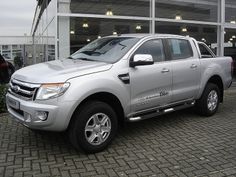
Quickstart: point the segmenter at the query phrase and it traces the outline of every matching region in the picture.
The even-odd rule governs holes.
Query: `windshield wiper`
[[[86,58],[78,58],[76,59],[87,61],[96,61],[91,59]]]
[[[122,48],[121,50],[122,50],[127,47],[127,46],[120,43],[117,44],[123,47]]]
[[[83,53],[87,55],[89,55],[92,56],[90,55],[97,54],[98,55],[105,54],[97,51],[81,51],[81,53]]]
[[[96,61],[94,60],[82,57],[74,58],[70,56],[66,58],[69,59],[79,60],[92,61]]]

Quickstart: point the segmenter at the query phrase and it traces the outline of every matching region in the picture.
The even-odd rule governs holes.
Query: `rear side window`
[[[167,42],[169,46],[172,59],[175,60],[189,58],[193,56],[193,52],[190,44],[188,40],[180,39],[168,39]]]
[[[148,54],[152,55],[154,62],[160,62],[165,60],[164,49],[163,44],[161,39],[156,39],[148,41],[143,44],[135,51],[134,55],[137,54]]]

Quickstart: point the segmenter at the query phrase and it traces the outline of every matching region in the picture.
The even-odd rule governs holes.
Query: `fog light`
[[[42,111],[37,111],[36,114],[36,118],[37,118],[42,121],[45,121],[46,120],[48,116],[48,112]]]

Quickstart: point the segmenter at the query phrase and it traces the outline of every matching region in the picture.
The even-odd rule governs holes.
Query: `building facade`
[[[54,55],[54,44],[54,38],[47,37],[47,39],[51,41],[47,43],[49,44],[48,45],[44,44],[39,44],[36,49],[33,44],[33,40],[32,36],[0,36],[0,54],[7,60],[12,63],[14,63],[13,61],[15,57],[20,57],[22,60],[24,66],[25,66],[45,61],[46,55],[51,53],[53,54],[50,55]],[[53,56],[53,60],[54,59],[56,58]]]
[[[32,29],[33,42],[36,49],[40,51],[40,44],[44,44],[50,48],[51,54],[47,60],[52,59],[59,59],[67,57],[74,52],[91,41],[106,35],[129,33],[163,33],[184,35],[193,37],[200,41],[202,41],[209,45],[218,56],[227,55],[234,57],[236,59],[236,0],[144,0],[38,0],[38,4],[35,13]],[[48,46],[49,41],[49,37],[53,45]]]
[[[13,63],[14,58],[18,56],[19,57],[24,61],[22,62],[26,62],[26,60],[30,61],[33,57],[32,38],[31,36],[0,36],[0,54],[7,60]]]

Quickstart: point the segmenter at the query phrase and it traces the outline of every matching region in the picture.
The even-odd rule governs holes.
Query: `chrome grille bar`
[[[12,78],[11,83],[15,83],[15,84],[27,87],[32,88],[39,88],[41,84],[35,84],[23,82],[19,81],[15,79],[13,79]]]
[[[21,98],[25,100],[33,100],[35,95],[37,91],[40,86],[40,84],[34,84],[18,81],[20,80],[12,79],[9,85],[10,85],[9,92],[15,96]]]

